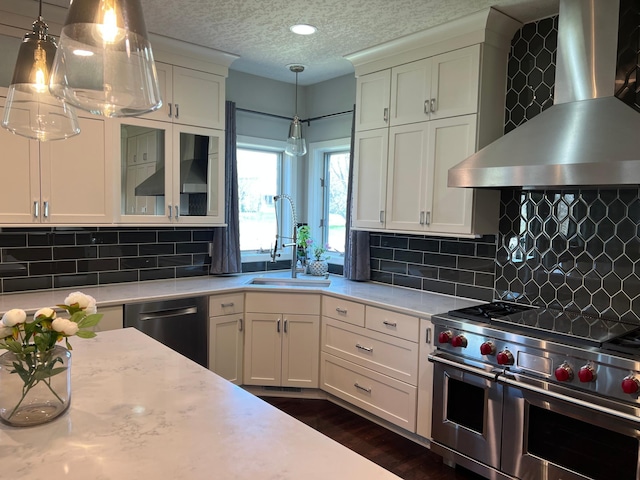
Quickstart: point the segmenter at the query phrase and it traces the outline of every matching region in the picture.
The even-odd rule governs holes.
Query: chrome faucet
[[[277,232],[279,231],[277,201],[282,198],[287,200],[290,205],[292,217],[292,226],[293,232],[291,237],[281,236],[276,232],[276,237],[274,249],[271,256],[273,262],[280,255],[277,253],[278,247],[278,239],[281,238],[292,240],[292,243],[281,243],[281,247],[285,247],[292,246],[291,272],[292,278],[297,278],[297,222],[295,208],[292,198],[286,194],[281,194],[273,197],[276,214]]]

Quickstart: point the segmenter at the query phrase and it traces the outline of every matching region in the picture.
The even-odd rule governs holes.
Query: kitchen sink
[[[248,282],[249,285],[266,285],[279,286],[302,287],[325,287],[330,286],[331,281],[329,279],[321,278],[284,278],[262,277],[255,277]]]

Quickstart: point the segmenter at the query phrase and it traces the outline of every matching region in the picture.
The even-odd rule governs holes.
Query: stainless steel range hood
[[[555,188],[575,186],[619,186],[640,184],[640,114],[614,96],[619,14],[619,0],[560,0],[558,45],[554,105],[540,114],[484,148],[448,171],[448,186],[500,188],[516,187],[533,188]]]
[[[180,193],[207,193],[207,173],[208,163],[206,159],[191,159],[180,161]],[[165,195],[165,168],[162,167],[141,183],[135,187],[135,196],[154,196]]]

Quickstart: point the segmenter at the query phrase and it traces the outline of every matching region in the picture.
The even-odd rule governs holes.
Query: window
[[[289,194],[297,205],[295,180],[297,172],[297,163],[284,155],[285,142],[238,135],[237,148],[240,245],[243,262],[260,261],[269,260],[275,244],[277,224],[275,206],[279,207],[277,216],[281,230],[280,235],[290,235],[292,224],[289,205],[284,202],[274,202],[274,196],[283,193]],[[279,245],[278,252],[281,260],[291,258],[291,248],[283,248]]]
[[[333,263],[342,263],[345,247],[345,237],[347,210],[347,192],[350,157],[350,138],[345,138],[336,140],[314,143],[310,144],[309,153],[308,214],[308,219],[312,237],[315,245],[329,245],[329,261]]]

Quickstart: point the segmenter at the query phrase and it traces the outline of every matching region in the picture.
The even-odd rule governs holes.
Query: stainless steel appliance
[[[196,297],[194,298],[184,298],[144,303],[128,304],[124,306],[124,327],[133,327],[139,330],[203,366],[208,368],[208,297]]]
[[[554,310],[501,302],[487,304],[433,316],[437,349],[428,359],[434,363],[433,436],[432,449],[451,463],[458,463],[490,479],[555,480],[637,480],[640,475],[640,326]]]

